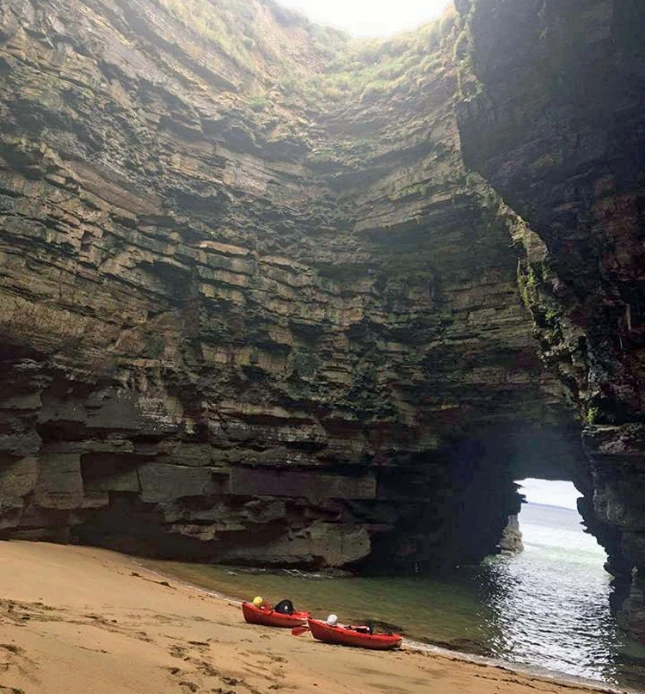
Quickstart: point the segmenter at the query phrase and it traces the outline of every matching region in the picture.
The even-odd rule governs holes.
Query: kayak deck
[[[308,612],[295,612],[288,614],[276,611],[270,608],[259,608],[251,603],[242,602],[242,610],[245,621],[249,623],[275,627],[290,628],[298,626],[305,625],[310,615]]]

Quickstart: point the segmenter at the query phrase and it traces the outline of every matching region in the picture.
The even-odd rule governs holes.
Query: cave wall
[[[645,46],[641,29],[645,22],[645,5],[631,0],[581,0],[569,2],[458,2],[458,8],[467,22],[468,54],[463,63],[465,89],[458,110],[463,155],[467,165],[480,173],[528,226],[516,238],[521,261],[518,278],[525,302],[532,310],[542,357],[566,388],[582,414],[584,448],[590,462],[592,492],[582,501],[581,510],[609,552],[609,570],[632,583],[631,595],[622,612],[623,623],[641,639],[645,634],[645,606],[640,575],[645,574],[645,479],[642,468],[644,435],[645,279],[644,233],[645,177]]]
[[[165,556],[270,564],[443,568],[493,552],[508,518],[520,505],[512,480],[516,464],[545,438],[563,442],[561,468],[589,475],[577,445],[576,414],[564,387],[540,363],[530,314],[520,300],[507,220],[500,215],[488,184],[463,166],[456,112],[460,80],[450,36],[436,46],[428,69],[392,91],[363,93],[312,105],[284,87],[284,72],[307,80],[321,74],[327,58],[316,50],[309,25],[269,4],[251,1],[229,26],[233,38],[195,32],[161,0],[63,2],[12,0],[0,8],[1,139],[0,166],[0,529],[4,536],[82,541]]]

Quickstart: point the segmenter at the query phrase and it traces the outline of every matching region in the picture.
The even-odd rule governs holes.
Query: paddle
[[[304,625],[306,626],[297,626],[293,628],[292,627],[291,634],[295,636],[299,636],[309,631],[309,626]]]

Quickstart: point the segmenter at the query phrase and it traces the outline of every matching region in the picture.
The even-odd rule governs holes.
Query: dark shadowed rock
[[[468,87],[458,108],[464,161],[486,178],[526,225],[514,234],[520,257],[518,278],[524,302],[532,311],[543,360],[560,379],[582,414],[584,447],[590,463],[591,487],[580,508],[589,526],[609,552],[609,570],[630,581],[632,567],[645,568],[638,538],[645,530],[645,483],[641,468],[644,446],[643,351],[645,347],[645,260],[643,238],[645,154],[645,42],[636,28],[645,22],[645,4],[631,0],[576,0],[568,3],[508,2],[482,0],[459,4],[468,28],[469,59],[462,80]],[[643,636],[639,621],[645,614],[645,605],[636,579],[628,605],[630,630]]]

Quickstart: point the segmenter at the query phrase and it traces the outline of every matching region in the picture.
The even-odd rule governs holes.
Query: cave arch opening
[[[551,551],[555,553],[568,550],[585,552],[589,566],[595,564],[597,569],[604,571],[608,556],[605,549],[589,529],[579,510],[579,504],[584,504],[584,497],[570,480],[527,478],[514,481],[523,500],[518,516],[510,517],[500,544],[502,552],[510,553]]]
[[[612,565],[612,552],[620,544],[610,529],[601,523],[593,509],[593,489],[590,466],[580,443],[579,427],[572,425],[525,425],[515,423],[492,426],[462,437],[443,450],[408,458],[378,472],[377,493],[387,497],[396,512],[397,520],[385,533],[372,535],[372,551],[362,568],[379,572],[423,573],[434,574],[452,572],[459,566],[480,564],[487,556],[498,554],[509,519],[520,515],[523,499],[517,480],[534,479],[551,480],[555,486],[568,485],[568,505],[577,508],[587,530],[608,553],[608,568]]]

